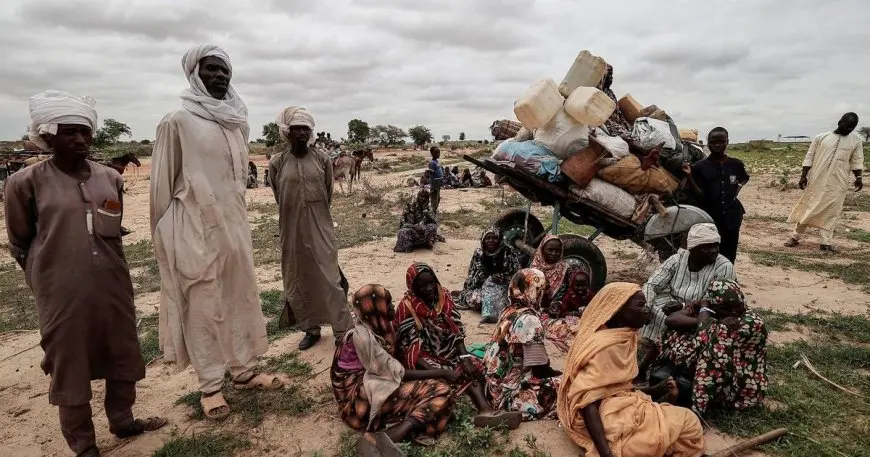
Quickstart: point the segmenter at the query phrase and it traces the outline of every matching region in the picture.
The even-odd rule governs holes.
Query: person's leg
[[[96,448],[96,442],[94,426],[92,419],[92,411],[89,402],[81,405],[63,405],[59,406],[59,415],[61,431],[70,449],[78,455],[90,449]]]
[[[789,240],[785,244],[786,247],[793,247],[798,245],[800,240],[802,236],[805,232],[808,226],[798,223],[796,223],[791,236]]]
[[[440,185],[436,185],[432,184],[430,192],[430,202],[432,211],[434,214],[438,214],[438,209],[440,202]]]
[[[819,230],[820,234],[820,244],[821,246],[830,250],[832,249],[833,229],[829,230],[820,228]]]
[[[134,416],[132,411],[132,407],[136,399],[136,391],[134,382],[106,380],[106,386],[104,403],[105,411],[109,424],[110,429],[113,433],[130,428],[134,421]]]
[[[720,229],[721,242],[720,243],[720,254],[725,257],[734,264],[736,260],[737,251],[738,247],[740,226],[739,225],[735,228],[728,228]]]

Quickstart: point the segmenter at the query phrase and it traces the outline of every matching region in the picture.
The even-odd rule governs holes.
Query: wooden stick
[[[750,439],[745,440],[733,446],[715,453],[710,457],[729,457],[733,455],[737,455],[740,452],[752,449],[758,446],[774,440],[787,434],[787,428],[781,428],[763,434]]]

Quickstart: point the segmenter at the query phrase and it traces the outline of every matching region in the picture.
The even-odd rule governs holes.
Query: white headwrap
[[[711,223],[701,223],[693,225],[689,231],[687,239],[687,248],[690,250],[698,246],[708,244],[720,243],[721,238],[715,225]]]
[[[29,106],[31,121],[28,132],[29,139],[44,151],[50,151],[50,147],[40,135],[45,134],[57,135],[58,124],[64,124],[82,125],[90,127],[93,132],[97,128],[97,113],[95,109],[96,101],[89,97],[77,97],[64,92],[53,90],[48,90],[31,97]]]
[[[190,84],[190,88],[183,91],[181,95],[183,107],[197,116],[220,123],[225,128],[234,130],[247,123],[248,108],[235,90],[233,84],[229,85],[224,99],[220,100],[213,97],[209,94],[199,75],[199,61],[206,57],[216,57],[224,61],[232,73],[232,67],[227,52],[214,45],[205,44],[188,49],[182,59],[182,66]]]
[[[286,131],[292,126],[305,126],[313,130],[315,125],[313,117],[307,109],[303,107],[294,106],[290,106],[281,111],[276,118],[276,123],[278,127],[280,136],[285,142],[289,143],[290,141]],[[311,146],[316,140],[313,134],[308,141]]]

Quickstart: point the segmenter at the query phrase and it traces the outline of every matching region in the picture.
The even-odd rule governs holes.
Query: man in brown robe
[[[45,353],[41,368],[51,377],[49,403],[59,406],[61,431],[71,449],[79,456],[99,456],[92,419],[90,381],[105,378],[105,410],[112,434],[123,438],[154,430],[166,424],[163,418],[134,419],[132,408],[136,397],[135,383],[145,377],[145,368],[137,335],[132,283],[121,243],[122,195],[123,180],[116,171],[86,159],[98,118],[91,101],[55,91],[48,91],[32,97],[30,104],[31,117],[30,138],[44,150],[53,152],[53,158],[28,167],[12,176],[6,186],[5,211],[10,252],[25,272],[27,281],[36,298],[42,347]]]
[[[285,314],[292,314],[305,334],[299,344],[300,351],[310,349],[320,338],[320,324],[332,325],[336,339],[340,338],[353,324],[347,305],[347,294],[342,288],[342,275],[339,268],[330,207],[333,190],[333,171],[331,161],[327,155],[310,146],[314,120],[306,109],[299,107],[288,107],[278,115],[277,122],[281,136],[289,145],[289,149],[271,158],[269,168],[272,186],[278,205],[280,238],[282,249],[282,274],[286,299]]]

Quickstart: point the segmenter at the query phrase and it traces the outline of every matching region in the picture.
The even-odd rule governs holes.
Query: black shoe
[[[480,324],[494,324],[498,323],[498,318],[494,316],[489,316],[485,317],[480,320]]]
[[[298,345],[298,348],[301,352],[309,349],[312,347],[320,340],[321,336],[319,333],[317,334],[306,332],[305,335]]]

